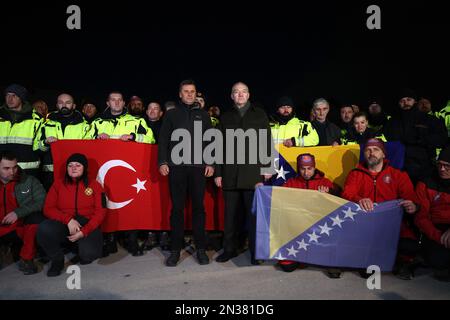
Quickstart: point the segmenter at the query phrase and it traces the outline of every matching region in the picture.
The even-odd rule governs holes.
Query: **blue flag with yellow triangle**
[[[254,198],[253,209],[257,216],[256,243],[256,259],[267,260],[290,260],[322,266],[335,267],[366,268],[371,265],[378,265],[381,271],[391,271],[395,261],[403,210],[399,204],[400,200],[396,200],[377,204],[373,212],[365,212],[356,204],[335,196],[313,190],[309,190],[271,186],[264,186],[256,189]]]

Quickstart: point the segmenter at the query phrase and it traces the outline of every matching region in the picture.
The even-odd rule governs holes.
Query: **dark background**
[[[277,98],[284,94],[290,94],[303,114],[314,98],[323,97],[330,99],[334,107],[347,101],[365,107],[371,98],[381,97],[384,108],[394,111],[397,105],[397,96],[403,87],[411,87],[420,96],[430,97],[434,110],[441,109],[449,98],[449,51],[450,11],[446,9],[444,1],[351,2],[347,1],[243,2],[224,1],[190,2],[121,1],[121,3],[75,1],[71,2],[30,2],[1,3],[1,44],[0,89],[14,82],[25,85],[31,93],[31,99],[44,98],[50,107],[54,106],[57,94],[65,91],[73,94],[78,105],[87,97],[95,100],[100,107],[104,107],[106,96],[112,90],[122,91],[127,99],[132,95],[141,96],[146,104],[151,100],[163,101],[177,99],[179,82],[186,78],[193,78],[207,98],[207,104],[218,104],[225,109],[230,103],[230,87],[237,81],[246,82],[250,87],[251,99],[264,105],[268,111],[272,109]],[[381,30],[370,30],[366,28],[367,8],[372,3],[381,7]],[[75,3],[81,7],[81,30],[68,30],[66,7]]]

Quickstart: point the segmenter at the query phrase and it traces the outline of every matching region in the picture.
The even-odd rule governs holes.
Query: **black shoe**
[[[34,264],[33,260],[28,260],[20,259],[19,263],[18,261],[19,270],[23,272],[24,275],[29,275],[34,274],[38,272],[37,266]]]
[[[412,280],[414,276],[414,271],[411,265],[407,263],[403,263],[405,264],[401,264],[394,270],[393,274],[398,278],[402,280]]]
[[[251,264],[254,265],[261,265],[265,262],[264,261],[255,259],[256,258],[251,258]]]
[[[337,279],[341,278],[341,273],[342,273],[340,269],[332,268],[330,268],[326,270],[326,274],[329,278],[333,279]]]
[[[148,251],[153,249],[153,248],[157,246],[157,234],[154,232],[148,232],[148,236],[143,245],[143,249]]]
[[[366,270],[359,270],[358,272],[361,278],[366,279],[368,279],[372,274],[367,273]]]
[[[160,234],[160,238],[159,242],[160,246],[163,251],[169,251],[170,249],[170,242],[169,233],[167,232],[163,232]]]
[[[61,259],[57,260],[53,260],[49,269],[47,272],[47,276],[50,277],[54,277],[59,276],[64,268],[64,259]]]
[[[206,265],[210,263],[209,258],[206,253],[204,249],[198,249],[196,254],[198,262],[201,265]]]
[[[169,257],[167,258],[166,262],[166,266],[171,267],[175,267],[177,264],[180,258],[180,251],[171,251],[171,253]]]
[[[80,259],[80,265],[87,265],[92,263],[94,261],[92,260],[86,260]]]
[[[227,252],[225,251],[215,259],[215,261],[221,263],[226,262],[231,259],[237,256],[237,253],[235,252]]]
[[[103,243],[103,252],[102,257],[105,257],[109,255],[110,254],[117,253],[118,251],[117,244],[117,240],[114,234],[115,233],[110,233],[106,235],[105,236]]]

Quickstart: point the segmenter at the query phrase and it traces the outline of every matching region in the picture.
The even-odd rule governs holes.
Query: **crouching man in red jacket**
[[[9,245],[12,244],[13,259],[19,259],[15,257],[16,249],[20,251],[19,255],[21,259],[18,261],[19,270],[26,275],[34,274],[39,270],[33,261],[36,253],[36,241],[35,241],[38,224],[44,219],[41,213],[46,193],[40,182],[34,177],[26,174],[18,165],[17,156],[9,151],[4,151],[0,153],[0,243]]]
[[[331,193],[337,195],[338,191],[338,187],[333,184],[329,179],[325,178],[324,173],[317,169],[316,168],[315,159],[314,155],[307,153],[298,155],[297,160],[297,176],[287,180],[283,187],[317,190],[321,192]],[[301,265],[299,262],[288,260],[282,260],[277,263],[284,272],[291,272]]]
[[[398,257],[396,266],[394,272],[399,278],[406,280],[412,279],[413,275],[413,260],[419,249],[417,236],[411,227],[410,219],[417,210],[419,201],[418,200],[412,183],[407,173],[401,171],[390,166],[386,159],[386,152],[383,141],[377,139],[369,139],[366,144],[364,151],[365,161],[360,163],[357,168],[352,170],[347,177],[342,195],[343,198],[359,204],[363,210],[368,212],[372,211],[374,207],[374,203],[378,203],[398,199],[405,199],[400,203],[407,215],[403,219],[400,232],[400,239],[398,245]],[[360,273],[364,277],[365,273]]]
[[[417,183],[416,190],[420,205],[420,209],[415,219],[416,224],[424,235],[424,248],[425,258],[428,263],[434,270],[434,276],[437,280],[450,282],[450,146],[447,146],[440,154],[437,163],[438,173],[422,182]]]
[[[49,219],[40,224],[37,235],[38,242],[51,260],[51,266],[46,275],[50,277],[58,276],[64,268],[64,260],[63,245],[69,241],[78,245],[78,253],[81,264],[87,264],[102,256],[103,241],[100,226],[105,216],[106,210],[103,205],[104,192],[98,181],[88,179],[88,162],[85,156],[81,154],[73,154],[67,159],[65,177],[63,181],[55,181],[49,191],[44,206],[44,213]]]

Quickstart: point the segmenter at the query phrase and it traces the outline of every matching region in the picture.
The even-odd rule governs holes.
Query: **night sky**
[[[78,104],[87,97],[95,100],[102,108],[108,92],[119,89],[128,98],[132,95],[140,95],[146,104],[151,100],[163,101],[177,99],[179,81],[190,77],[197,82],[198,90],[206,94],[207,104],[218,104],[225,109],[230,103],[229,93],[233,82],[244,81],[250,86],[251,100],[262,103],[268,111],[272,109],[277,97],[286,94],[291,95],[302,113],[309,107],[314,98],[323,97],[330,99],[333,105],[349,102],[365,107],[372,97],[381,97],[385,109],[396,108],[396,96],[403,87],[412,87],[419,95],[431,98],[434,109],[440,109],[449,98],[449,51],[448,45],[450,22],[444,1],[354,2],[347,1],[309,2],[302,3],[273,1],[267,3],[223,1],[195,2],[166,1],[163,5],[153,1],[120,1],[123,3],[94,2],[40,2],[32,4],[18,1],[13,4],[1,4],[1,17],[2,48],[0,76],[0,89],[14,82],[22,84],[32,92],[32,99],[44,98],[50,106],[54,106],[57,94],[65,91],[73,94]],[[69,4],[78,4],[81,9],[81,30],[67,30],[66,25],[66,9]],[[381,7],[381,30],[370,30],[366,28],[367,6],[375,3]]]

